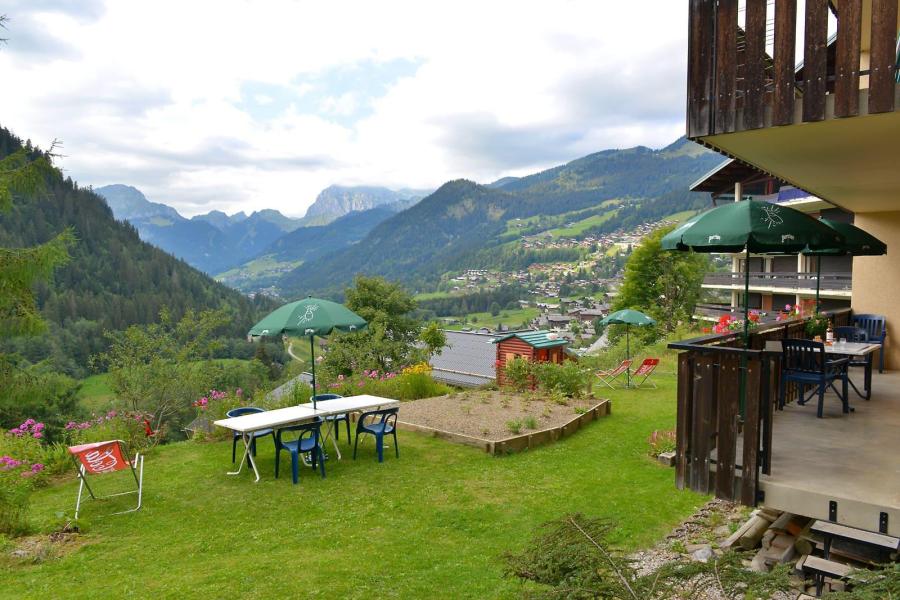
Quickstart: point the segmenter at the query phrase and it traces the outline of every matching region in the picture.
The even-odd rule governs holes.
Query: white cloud
[[[19,3],[10,7],[9,45],[0,52],[5,93],[0,95],[0,123],[44,146],[56,137],[64,140],[67,157],[60,164],[82,184],[130,183],[154,200],[172,204],[188,215],[216,208],[232,211],[271,207],[299,216],[322,188],[332,183],[430,187],[460,176],[482,181],[544,168],[606,147],[667,144],[683,132],[686,25],[686,3],[661,0],[622,3],[609,0],[550,2],[330,2],[158,1],[153,3],[118,0],[76,11],[72,2]],[[25,48],[17,48],[16,21],[28,24]]]

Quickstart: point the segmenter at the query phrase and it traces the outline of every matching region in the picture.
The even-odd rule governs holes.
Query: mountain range
[[[430,194],[430,191],[409,189],[393,190],[384,187],[368,186],[347,186],[331,185],[320,192],[315,201],[307,210],[303,220],[306,225],[324,225],[344,215],[354,212],[365,211],[383,205],[394,205],[399,208],[406,208]]]
[[[682,211],[704,207],[706,198],[688,191],[688,185],[721,161],[719,156],[683,138],[660,150],[641,147],[619,150],[605,150],[529,176],[503,179],[485,186],[466,180],[450,181],[412,207],[381,222],[356,243],[300,265],[280,277],[277,286],[284,296],[293,297],[309,294],[338,295],[357,273],[380,275],[402,281],[419,289],[426,288],[447,271],[524,265],[518,241],[523,234],[550,231],[565,224],[577,228],[583,235],[629,229]],[[538,226],[520,228],[533,220]]]
[[[148,200],[140,190],[128,185],[112,184],[94,189],[108,204],[118,220],[126,221],[137,229],[142,239],[161,248],[210,275],[219,274],[257,258],[284,235],[303,227],[323,227],[346,215],[382,207],[390,207],[358,220],[349,236],[341,233],[341,239],[358,240],[353,235],[363,223],[373,223],[373,219],[384,218],[415,203],[427,192],[408,190],[395,191],[385,188],[370,186],[351,187],[331,186],[322,191],[303,218],[290,218],[273,209],[264,209],[248,215],[242,212],[230,215],[218,210],[187,219],[170,206]],[[294,267],[300,262],[304,250],[300,250],[298,256],[292,259]],[[315,239],[322,232],[313,231],[310,238]]]
[[[575,228],[581,236],[627,229],[686,210],[703,207],[705,199],[687,190],[690,183],[720,162],[717,155],[682,138],[662,149],[642,147],[604,150],[528,176],[504,178],[485,185],[465,180],[450,181],[432,193],[365,186],[354,187],[332,186],[322,191],[302,219],[292,219],[272,210],[230,216],[217,210],[187,220],[169,206],[148,201],[138,190],[120,184],[95,190],[106,198],[117,217],[133,224],[144,238],[233,287],[245,292],[264,290],[288,297],[310,294],[338,296],[356,273],[386,276],[425,290],[447,272],[469,268],[521,268],[543,257],[523,255],[519,242],[522,236]]]

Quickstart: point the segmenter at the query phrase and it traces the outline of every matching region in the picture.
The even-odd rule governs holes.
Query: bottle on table
[[[826,344],[830,345],[834,343],[834,333],[833,326],[831,320],[829,320],[828,325],[826,331]]]

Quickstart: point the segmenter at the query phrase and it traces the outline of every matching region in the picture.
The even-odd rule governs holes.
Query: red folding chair
[[[646,358],[632,375],[632,384],[635,388],[640,387],[646,383],[654,388],[658,386],[652,381],[648,381],[648,378],[652,375],[661,360],[657,358]],[[640,381],[637,380],[641,377]]]
[[[136,453],[134,459],[129,462],[124,442],[120,440],[112,440],[85,444],[69,447],[68,450],[74,461],[80,481],[74,519],[78,518],[83,492],[86,487],[92,499],[103,499],[137,493],[137,506],[131,509],[111,514],[123,514],[136,511],[141,508],[142,496],[142,485],[144,457]],[[101,496],[96,496],[87,480],[87,474],[98,475],[120,471],[130,469],[138,489]]]
[[[632,363],[632,360],[628,359],[627,360],[623,360],[621,364],[611,370],[600,370],[595,373],[600,380],[600,381],[612,389],[615,389],[614,382],[617,378],[627,371]]]

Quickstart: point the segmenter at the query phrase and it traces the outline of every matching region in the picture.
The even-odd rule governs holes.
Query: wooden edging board
[[[398,429],[423,433],[455,443],[477,447],[490,454],[495,456],[508,454],[539,446],[571,435],[589,423],[602,417],[611,414],[611,405],[609,400],[602,400],[592,408],[557,427],[535,431],[499,440],[489,440],[397,420]]]

